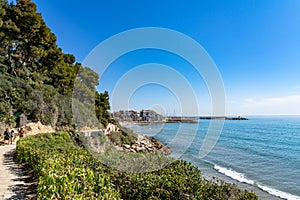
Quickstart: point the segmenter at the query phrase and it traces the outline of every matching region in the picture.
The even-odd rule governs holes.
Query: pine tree
[[[35,4],[29,0],[17,0],[15,4],[8,4],[7,0],[2,0],[0,5],[0,109],[0,120],[13,125],[20,115],[23,114],[31,121],[40,121],[45,124],[51,124],[54,126],[64,126],[72,124],[72,94],[74,91],[74,84],[77,79],[76,92],[74,96],[79,108],[78,113],[85,113],[88,107],[91,110],[96,108],[97,117],[106,125],[109,120],[109,111],[108,93],[98,94],[96,101],[94,101],[96,88],[98,84],[99,75],[91,69],[76,62],[75,56],[71,54],[64,54],[61,48],[56,45],[56,37],[47,26],[42,17],[41,13],[38,13]],[[89,124],[97,127],[97,121],[91,117],[83,122],[83,126]]]

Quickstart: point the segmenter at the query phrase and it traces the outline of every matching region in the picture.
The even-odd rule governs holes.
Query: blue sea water
[[[139,133],[155,137],[169,146],[175,152],[179,159],[187,160],[200,168],[203,172],[209,175],[221,174],[237,181],[246,183],[271,194],[286,199],[293,200],[300,199],[300,116],[288,117],[249,117],[249,120],[231,121],[225,121],[222,132],[216,144],[212,150],[208,155],[201,159],[199,155],[199,151],[208,129],[211,120],[199,120],[199,124],[177,123],[138,125],[133,125],[129,127]]]

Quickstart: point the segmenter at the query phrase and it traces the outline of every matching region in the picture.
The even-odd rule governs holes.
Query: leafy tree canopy
[[[99,93],[94,90],[98,83],[99,75],[91,69],[83,66],[79,63],[77,63],[74,55],[63,53],[62,49],[57,46],[56,37],[47,26],[40,13],[38,13],[35,3],[28,0],[17,0],[15,4],[10,4],[5,0],[1,0],[0,13],[0,117],[0,121],[4,122],[11,125],[17,125],[20,114],[24,114],[30,121],[40,121],[46,124],[50,124],[55,127],[60,126],[70,126],[73,122],[71,108],[73,87],[74,89],[75,80],[81,80],[81,90],[97,100],[90,103],[90,107],[95,108],[97,118],[102,120],[104,126],[109,119],[109,111],[108,93]],[[82,108],[79,112],[84,113],[84,106],[78,106]]]

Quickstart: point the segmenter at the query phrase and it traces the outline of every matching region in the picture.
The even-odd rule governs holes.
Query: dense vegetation
[[[63,133],[42,134],[31,137],[27,137],[18,141],[17,150],[17,160],[25,164],[34,171],[39,180],[37,194],[40,199],[142,199],[209,199],[213,200],[236,199],[258,199],[255,195],[246,191],[241,191],[233,185],[222,182],[217,183],[207,181],[202,178],[198,169],[185,161],[174,161],[166,167],[156,171],[138,174],[122,172],[104,165],[103,163],[92,154],[76,144],[73,140],[69,133]]]
[[[75,60],[74,55],[63,53],[56,43],[56,37],[46,25],[40,13],[36,12],[36,5],[29,0],[17,0],[15,4],[10,4],[5,0],[1,0],[0,9],[0,121],[12,126],[18,124],[21,113],[30,121],[40,121],[44,124],[50,124],[54,127],[71,126],[74,122],[72,115],[72,94],[75,83],[77,90],[74,96],[77,107],[75,111],[86,114],[85,109],[90,108],[96,111],[96,115],[103,125],[107,124],[109,119],[109,115],[107,110],[109,110],[108,93],[99,93],[94,89],[98,83],[99,75],[89,68],[83,66]],[[87,120],[80,118],[76,120],[77,125],[83,126],[90,125],[97,126],[98,120],[93,120],[88,124]],[[91,102],[87,102],[80,99],[84,93],[84,97],[94,100]]]

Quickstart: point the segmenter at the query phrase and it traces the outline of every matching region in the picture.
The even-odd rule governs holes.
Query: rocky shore
[[[142,135],[138,134],[138,138],[136,142],[135,143],[131,145],[127,144],[124,144],[120,146],[116,144],[114,144],[117,149],[121,151],[128,152],[158,152],[162,153],[167,154],[167,155],[171,153],[171,149],[160,142],[160,141],[153,137],[149,137]]]

